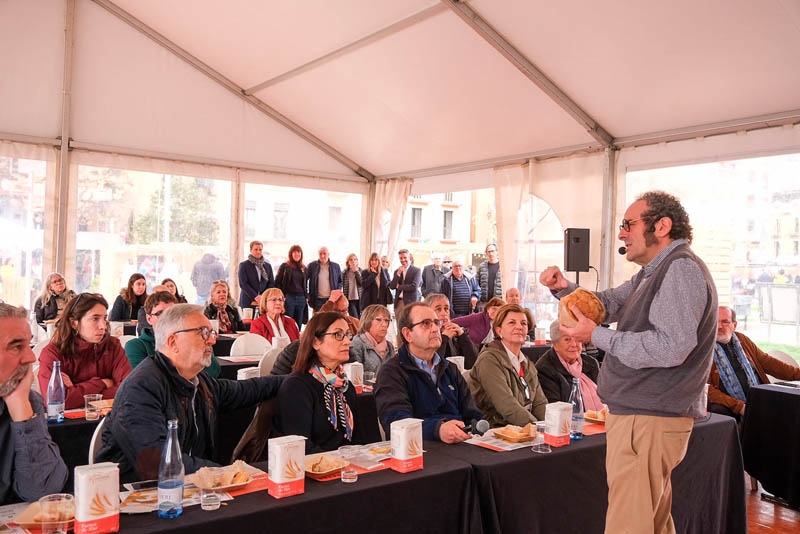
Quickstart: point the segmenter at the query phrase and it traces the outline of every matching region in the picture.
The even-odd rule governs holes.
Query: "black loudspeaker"
[[[589,229],[577,228],[567,228],[564,232],[564,270],[572,272],[589,272]]]

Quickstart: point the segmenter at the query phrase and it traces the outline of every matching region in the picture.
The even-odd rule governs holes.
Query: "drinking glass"
[[[203,488],[201,491],[201,509],[207,511],[211,511],[216,510],[220,508],[221,500],[220,496],[214,489],[210,489]]]
[[[536,424],[537,431],[537,435],[532,446],[531,451],[538,453],[548,453],[552,452],[550,445],[546,444],[544,440],[545,426],[546,428],[545,422],[541,421],[537,421]]]
[[[101,409],[99,403],[102,399],[102,394],[88,394],[84,395],[85,403],[85,419],[91,421],[99,419],[101,413]]]
[[[41,522],[41,532],[44,534],[67,534],[70,527],[70,523],[74,517],[74,499],[72,494],[61,493],[48,495],[39,499]]]

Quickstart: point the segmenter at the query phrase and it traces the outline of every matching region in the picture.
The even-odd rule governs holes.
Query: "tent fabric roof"
[[[77,143],[232,162],[253,166],[343,179],[440,174],[534,157],[599,149],[603,144],[567,110],[571,104],[609,133],[615,144],[624,145],[800,121],[800,2],[793,0],[674,0],[623,0],[610,5],[587,0],[551,3],[522,0],[411,0],[267,1],[245,0],[76,0],[72,81],[71,136]],[[12,0],[0,4],[0,69],[0,99],[21,105],[0,107],[0,132],[49,138],[60,136],[63,80],[65,2]],[[507,58],[516,53],[563,93],[567,102],[556,100]],[[465,21],[485,23],[500,37],[493,44]]]

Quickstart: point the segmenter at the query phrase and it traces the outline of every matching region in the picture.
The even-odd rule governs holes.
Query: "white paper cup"
[[[244,319],[251,320],[253,317],[253,309],[251,308],[246,308],[242,310],[242,318]]]
[[[215,331],[219,332],[219,320],[217,319],[210,319],[211,326]]]

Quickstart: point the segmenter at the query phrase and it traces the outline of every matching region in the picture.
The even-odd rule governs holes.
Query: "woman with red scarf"
[[[219,333],[226,334],[232,334],[238,331],[245,331],[247,328],[242,321],[236,308],[228,304],[229,288],[228,283],[223,280],[218,280],[212,283],[209,300],[203,313],[210,319],[219,321]]]

